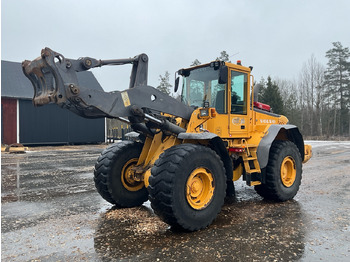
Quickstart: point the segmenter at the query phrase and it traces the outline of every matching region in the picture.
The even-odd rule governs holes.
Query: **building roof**
[[[23,74],[21,63],[1,60],[1,96],[4,97],[17,98],[28,99],[32,99],[34,95],[33,87],[29,79]],[[103,89],[95,77],[92,72],[86,71],[78,72],[77,75],[79,83],[83,86],[91,89],[103,91]]]

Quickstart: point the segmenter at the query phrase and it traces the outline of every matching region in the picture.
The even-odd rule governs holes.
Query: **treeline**
[[[282,114],[288,117],[290,123],[298,126],[304,136],[318,137],[327,139],[333,137],[350,137],[350,52],[348,47],[343,47],[340,42],[334,42],[332,48],[326,52],[325,56],[328,60],[327,65],[322,65],[313,54],[303,65],[298,76],[297,80],[273,79],[269,76],[265,79],[259,80],[262,87],[259,93],[259,101],[270,105],[275,113]],[[164,92],[170,94],[169,74],[166,70],[164,77],[160,75],[160,85],[157,87]],[[229,56],[226,51],[222,51],[217,59],[224,61],[230,62]],[[190,66],[193,66],[201,64],[199,60],[195,59]]]
[[[338,136],[345,137],[349,137],[350,131],[350,53],[348,47],[343,47],[340,42],[334,42],[332,48],[326,52],[325,56],[328,60],[326,67],[318,62],[313,54],[304,64],[300,72],[297,80],[272,79],[268,77],[266,82],[263,78],[260,82],[264,87],[260,94],[260,101],[271,105],[275,113],[283,114],[287,116],[291,124],[297,125],[305,136],[309,136],[327,138]]]

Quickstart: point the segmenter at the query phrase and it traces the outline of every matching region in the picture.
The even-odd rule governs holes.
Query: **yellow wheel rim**
[[[188,202],[191,207],[197,210],[204,209],[212,200],[214,193],[214,187],[215,189],[213,175],[209,171],[204,168],[196,168],[191,174],[187,180],[186,187],[186,197]]]
[[[127,190],[132,191],[137,191],[144,187],[144,183],[140,181],[135,181],[133,177],[133,173],[131,171],[132,167],[134,167],[137,163],[138,159],[137,158],[133,158],[126,162],[126,163],[123,167],[122,171],[121,172],[121,181],[123,185]]]
[[[281,165],[281,169],[280,171],[281,175],[281,179],[284,186],[289,187],[291,187],[295,181],[296,177],[296,167],[295,162],[293,158],[289,156],[285,157]]]

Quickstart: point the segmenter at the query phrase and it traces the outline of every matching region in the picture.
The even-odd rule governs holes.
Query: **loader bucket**
[[[57,73],[57,67],[55,63],[55,59],[57,59],[59,63],[65,63],[64,57],[48,48],[46,48],[41,51],[41,56],[32,61],[25,60],[22,64],[22,68],[24,73],[30,80],[34,88],[34,92],[33,103],[36,106],[41,106],[50,103],[58,103],[59,98],[63,98],[64,90],[64,85],[61,77]]]

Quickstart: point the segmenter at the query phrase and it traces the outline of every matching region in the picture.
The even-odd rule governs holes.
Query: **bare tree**
[[[291,80],[279,79],[277,78],[275,81],[279,87],[284,106],[284,110],[285,114],[289,120],[290,123],[299,126],[301,121],[300,116],[301,111],[300,110],[300,105],[298,97],[297,98],[298,91],[296,82]]]
[[[313,54],[312,54],[308,61],[304,63],[301,71],[300,76],[299,83],[302,96],[302,118],[307,121],[302,124],[306,124],[308,128],[307,132],[311,135],[322,135],[321,118],[321,105],[324,98],[323,94],[324,78],[324,73],[325,69],[323,65],[318,62]]]

